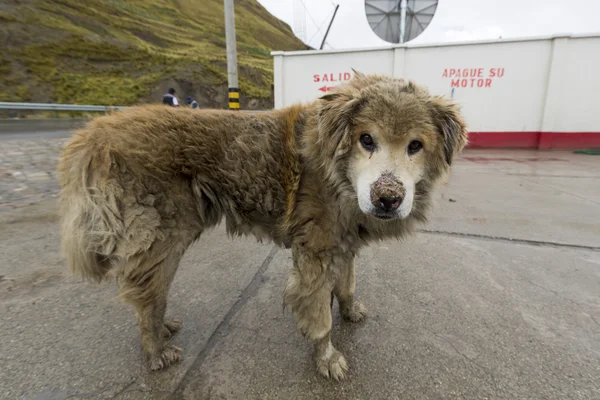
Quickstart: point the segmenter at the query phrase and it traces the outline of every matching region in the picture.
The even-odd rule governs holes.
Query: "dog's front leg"
[[[355,264],[354,255],[347,254],[341,257],[336,258],[335,269],[337,273],[337,279],[334,286],[334,293],[340,306],[340,310],[342,317],[346,320],[353,322],[359,322],[363,320],[367,312],[366,308],[361,303],[354,301],[355,285]]]
[[[348,368],[347,363],[343,355],[333,347],[330,338],[332,324],[331,307],[331,298],[336,278],[336,270],[333,260],[336,258],[332,251],[324,250],[317,252],[307,250],[305,247],[299,245],[292,248],[294,266],[284,293],[284,303],[290,306],[296,320],[298,327],[303,335],[314,341],[314,358],[319,372],[326,377],[338,380],[343,379]]]

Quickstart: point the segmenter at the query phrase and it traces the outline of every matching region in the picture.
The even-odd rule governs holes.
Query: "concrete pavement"
[[[51,200],[0,214],[0,240],[4,263],[0,267],[0,360],[0,398],[13,399],[321,399],[600,399],[600,158],[563,152],[471,151],[465,152],[439,197],[434,218],[424,231],[402,243],[391,240],[366,249],[357,262],[357,297],[370,309],[368,320],[356,325],[341,321],[335,304],[333,342],[346,355],[351,369],[347,380],[336,384],[317,376],[311,358],[311,347],[298,333],[289,312],[282,313],[281,295],[291,263],[289,252],[247,239],[227,240],[221,227],[203,237],[186,255],[172,288],[168,314],[182,318],[184,326],[173,342],[185,350],[183,363],[165,371],[152,373],[144,369],[133,311],[115,300],[115,284],[82,284],[66,275],[60,254],[54,204]]]
[[[37,204],[44,200],[55,198],[59,190],[56,167],[59,155],[67,139],[41,139],[36,139],[0,141],[0,214],[10,212],[15,209]]]

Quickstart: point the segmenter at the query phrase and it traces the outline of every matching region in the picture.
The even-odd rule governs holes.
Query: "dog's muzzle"
[[[403,183],[390,173],[386,173],[371,185],[370,194],[371,202],[375,209],[375,216],[384,219],[388,219],[396,216],[397,209],[398,209],[404,199],[406,192]]]

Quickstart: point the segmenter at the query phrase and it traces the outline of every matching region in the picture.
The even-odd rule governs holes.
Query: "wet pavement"
[[[369,247],[357,261],[357,297],[370,309],[367,320],[356,325],[341,321],[335,304],[333,342],[346,356],[351,367],[347,381],[330,382],[317,375],[312,361],[310,344],[297,333],[291,314],[281,310],[282,293],[291,264],[289,251],[258,244],[252,239],[227,239],[221,226],[205,236],[187,252],[173,285],[167,314],[182,318],[184,326],[173,342],[185,350],[183,362],[163,372],[149,372],[143,363],[134,313],[115,299],[115,283],[84,284],[67,276],[60,253],[54,200],[55,178],[51,175],[47,182],[26,179],[33,197],[10,199],[17,205],[0,208],[0,252],[4,261],[0,267],[0,399],[538,399],[600,399],[600,157],[561,152],[501,151],[468,150],[456,163],[448,184],[441,189],[433,219],[420,233],[402,242],[388,241]],[[23,167],[1,164],[11,173],[29,168],[25,158],[15,155]],[[54,158],[50,149],[47,161],[40,168],[49,174]],[[0,187],[2,199],[18,182]]]

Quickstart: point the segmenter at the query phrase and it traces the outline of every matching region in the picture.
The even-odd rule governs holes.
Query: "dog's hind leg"
[[[187,246],[174,240],[161,242],[156,242],[147,252],[134,256],[124,267],[120,280],[121,289],[120,296],[125,302],[132,304],[135,308],[141,336],[142,348],[148,359],[152,370],[159,370],[179,361],[181,354],[181,348],[168,344],[167,339],[181,327],[181,321],[165,319],[165,314],[169,289],[181,258]]]
[[[344,319],[353,322],[358,322],[363,320],[366,315],[367,311],[363,304],[358,302],[354,301],[355,285],[355,261],[353,255],[349,255],[346,257],[341,257],[338,264],[336,262],[336,269],[338,273],[337,280],[334,287],[334,293],[340,306],[340,313]]]
[[[181,328],[182,324],[181,320],[180,320],[176,318],[165,318],[164,320],[163,331],[163,336],[165,339],[169,339],[178,332]]]
[[[331,304],[333,284],[332,256],[325,251],[317,254],[305,251],[298,246],[294,246],[292,251],[293,255],[294,267],[289,278],[284,295],[284,304],[290,306],[296,320],[298,327],[303,335],[314,341],[314,359],[318,370],[323,376],[337,380],[343,379],[348,368],[347,363],[343,355],[331,345],[330,334],[332,326]]]

